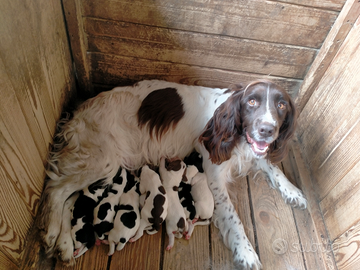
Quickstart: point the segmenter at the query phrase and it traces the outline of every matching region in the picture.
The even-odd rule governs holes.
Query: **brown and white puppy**
[[[142,169],[140,176],[140,184],[139,188],[141,194],[146,194],[145,201],[140,214],[141,218],[139,228],[135,236],[128,241],[130,242],[134,242],[140,238],[143,234],[143,231],[146,230],[148,234],[154,234],[160,230],[161,225],[165,219],[167,215],[168,211],[168,201],[166,192],[164,187],[161,182],[159,175],[154,171],[150,169],[148,165],[144,165]]]
[[[96,234],[99,240],[105,240],[110,230],[112,230],[114,226],[113,222],[116,212],[116,206],[119,204],[120,198],[123,193],[124,188],[127,182],[127,173],[125,169],[119,168],[117,173],[112,180],[112,185],[109,186],[98,205],[94,208],[94,216],[93,223]]]
[[[82,255],[95,244],[96,237],[95,236],[95,231],[93,225],[93,217],[94,209],[99,201],[102,197],[107,187],[103,185],[105,179],[101,179],[96,182],[85,188],[78,193],[80,194],[75,195],[68,199],[67,203],[71,203],[76,197],[74,204],[72,204],[71,213],[71,234],[74,245],[74,251],[73,256],[76,258]],[[65,213],[63,211],[63,216]],[[62,232],[64,229],[62,227]]]
[[[186,167],[185,163],[179,159],[170,161],[165,159],[161,157],[159,171],[162,182],[167,194],[168,202],[168,213],[166,217],[166,229],[169,240],[166,250],[170,250],[174,245],[175,237],[180,238],[188,231],[188,225],[185,213],[183,208],[180,202],[178,194],[179,185],[182,180]]]
[[[139,195],[137,192],[137,186],[138,180],[132,175],[128,172],[127,179],[127,183],[124,189],[124,191],[120,198],[120,202],[117,208],[117,212],[114,221],[114,228],[110,231],[108,235],[109,251],[108,256],[113,255],[116,245],[116,250],[122,250],[130,238],[134,236],[138,229],[140,225],[139,197]]]

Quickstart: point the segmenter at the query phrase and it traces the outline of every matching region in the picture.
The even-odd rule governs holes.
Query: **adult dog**
[[[306,208],[306,201],[301,191],[291,184],[280,170],[270,162],[280,162],[286,153],[288,139],[293,135],[295,126],[295,107],[288,94],[272,82],[265,80],[255,81],[245,85],[238,85],[228,89],[217,89],[184,85],[162,81],[153,80],[139,82],[133,86],[115,88],[111,91],[102,93],[81,105],[75,113],[72,119],[66,122],[55,140],[54,149],[49,156],[47,174],[49,178],[44,189],[37,223],[48,254],[53,255],[55,250],[61,260],[71,264],[74,260],[65,256],[63,239],[58,238],[61,228],[61,220],[64,203],[73,192],[81,189],[100,179],[111,179],[116,173],[120,166],[131,170],[139,168],[147,163],[158,164],[161,157],[174,158],[184,158],[195,148],[203,157],[203,166],[215,201],[214,220],[222,234],[225,244],[232,250],[235,264],[240,268],[251,269],[261,269],[261,264],[256,253],[246,237],[243,226],[230,200],[226,186],[234,170],[240,175],[246,175],[250,169],[263,171],[269,178],[273,186],[278,189],[286,202],[299,207]],[[68,248],[72,249],[72,243],[67,243]]]

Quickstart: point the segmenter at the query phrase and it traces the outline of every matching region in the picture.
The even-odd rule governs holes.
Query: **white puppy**
[[[164,187],[166,191],[169,203],[169,210],[166,219],[166,229],[169,239],[169,243],[166,250],[169,250],[173,247],[175,238],[173,237],[181,238],[184,233],[185,235],[188,229],[188,224],[186,220],[186,216],[183,207],[180,202],[179,198],[178,193],[179,186],[184,174],[186,167],[185,163],[180,160],[174,160],[170,162],[164,158],[161,158],[159,171]]]
[[[134,236],[138,229],[140,224],[139,199],[139,195],[136,190],[137,187],[136,184],[138,181],[134,179],[134,176],[128,173],[127,179],[127,183],[124,189],[124,192],[120,198],[120,201],[114,221],[114,227],[109,233],[108,237],[109,247],[109,251],[108,256],[113,255],[115,248],[116,243],[117,245],[117,250],[121,250],[125,245],[130,238],[130,237]]]
[[[146,230],[148,234],[154,234],[159,231],[161,225],[165,219],[167,215],[168,209],[168,202],[165,190],[161,182],[158,174],[145,165],[142,169],[140,176],[140,184],[139,188],[141,194],[146,194],[144,204],[141,210],[141,219],[139,228],[135,236],[128,241],[133,242],[140,238],[143,234],[143,231]]]

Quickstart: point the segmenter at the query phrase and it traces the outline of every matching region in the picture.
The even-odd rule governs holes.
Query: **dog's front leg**
[[[304,210],[307,206],[307,201],[301,190],[294,186],[277,166],[272,164],[266,160],[263,159],[258,161],[258,169],[261,169],[268,177],[274,188],[276,188],[281,194],[286,203],[294,207],[297,207]]]
[[[206,152],[202,151],[204,169],[207,176],[209,186],[213,194],[214,198],[215,206],[213,219],[215,224],[219,229],[223,237],[223,240],[226,246],[232,251],[235,265],[238,269],[248,269],[257,270],[262,268],[259,258],[247,237],[242,223],[230,199],[226,186],[228,174],[228,161],[223,163],[220,165],[212,164],[209,158],[206,150]]]

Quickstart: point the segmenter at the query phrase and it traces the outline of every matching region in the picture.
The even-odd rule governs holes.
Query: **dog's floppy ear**
[[[213,117],[209,120],[203,132],[199,138],[199,142],[203,143],[209,153],[210,159],[214,164],[220,164],[226,160],[230,159],[232,150],[239,141],[242,131],[242,122],[240,112],[241,100],[243,96],[244,88],[242,85],[234,85],[233,87],[226,91],[226,93],[231,93],[231,96],[215,110]]]
[[[287,145],[289,140],[293,135],[295,131],[297,120],[297,111],[296,107],[289,95],[288,100],[289,100],[288,105],[288,111],[285,119],[279,130],[279,135],[277,139],[271,145],[269,151],[268,157],[272,163],[276,163],[281,162],[285,157],[288,151],[288,145]]]

